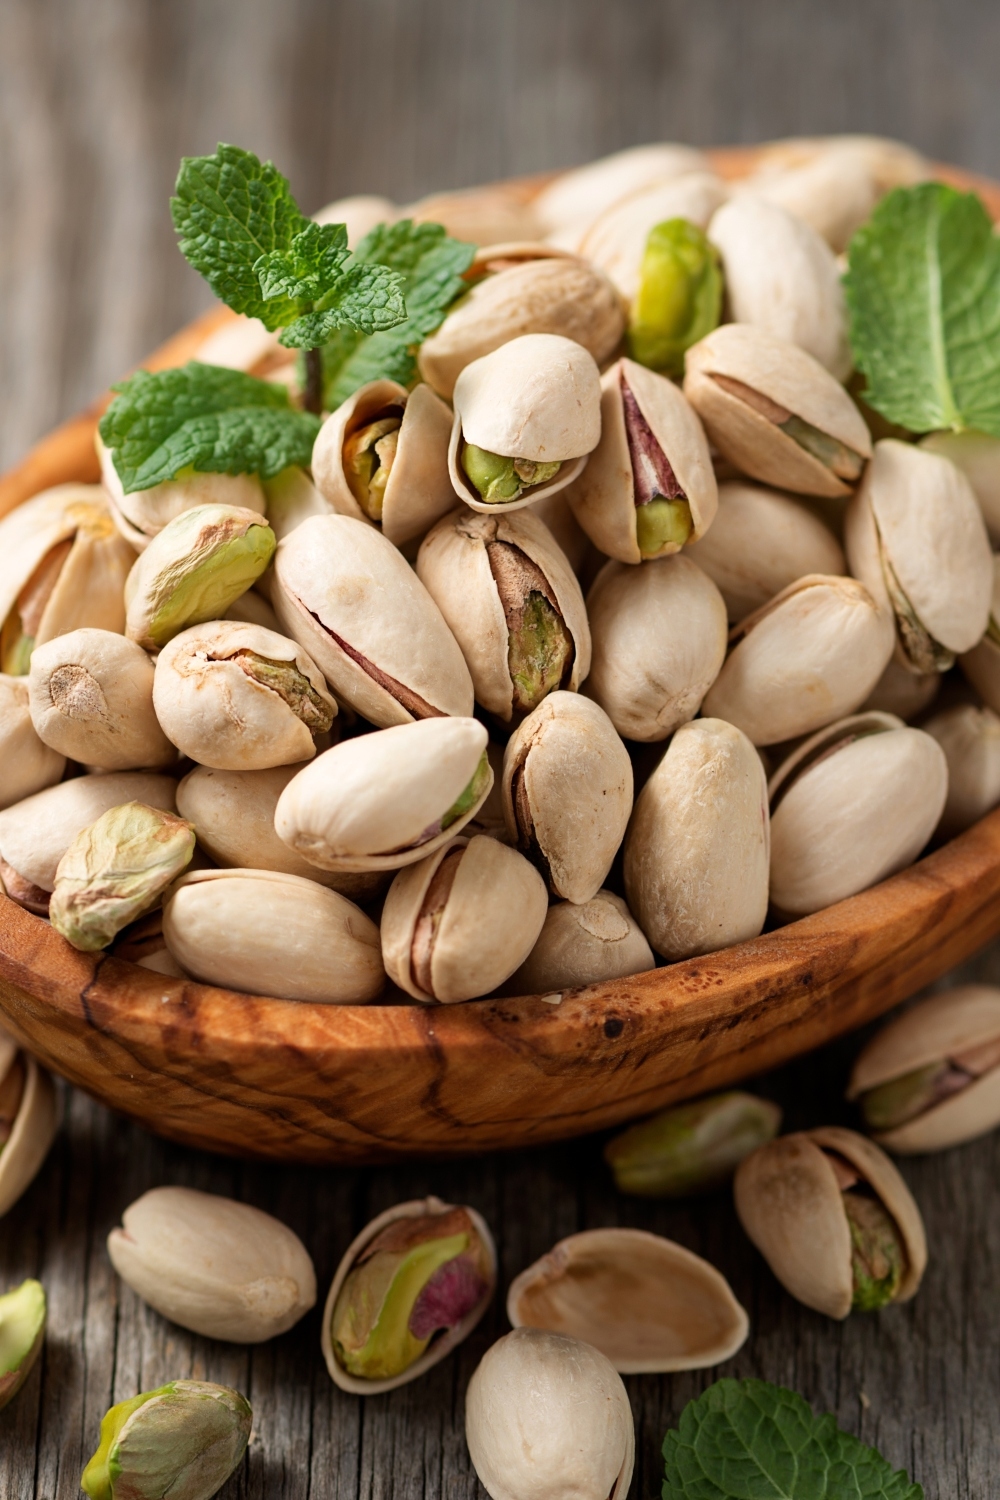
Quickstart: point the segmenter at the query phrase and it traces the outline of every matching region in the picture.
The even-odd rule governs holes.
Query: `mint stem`
[[[323,407],[323,364],[322,349],[318,347],[305,350],[305,387],[303,401],[305,410],[320,415]]]

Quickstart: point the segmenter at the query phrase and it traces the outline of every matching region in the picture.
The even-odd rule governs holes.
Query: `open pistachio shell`
[[[356,1236],[342,1258],[332,1282],[323,1313],[321,1347],[331,1379],[340,1389],[360,1395],[376,1395],[411,1382],[448,1356],[476,1327],[489,1305],[495,1289],[497,1266],[495,1245],[487,1223],[475,1209],[464,1205],[462,1212],[476,1237],[475,1276],[449,1277],[447,1261],[439,1262],[435,1272],[442,1295],[440,1313],[447,1320],[429,1329],[430,1341],[419,1356],[397,1373],[381,1378],[367,1378],[349,1373],[336,1351],[333,1324],[341,1291],[351,1272],[371,1256],[370,1246],[382,1236],[391,1241],[395,1236],[385,1234],[394,1226],[401,1242],[419,1236],[421,1228],[431,1228],[435,1219],[455,1213],[456,1207],[433,1196],[396,1205],[375,1218]],[[452,1263],[464,1254],[461,1243],[449,1245]]]
[[[919,448],[947,459],[961,470],[970,483],[982,513],[993,546],[1000,545],[1000,438],[976,431],[968,430],[961,432],[939,432],[930,434],[919,441]]]
[[[473,685],[459,646],[431,596],[395,546],[371,526],[352,517],[333,515],[307,520],[279,544],[272,601],[285,630],[306,649],[322,671],[335,695],[378,726],[400,725],[436,715],[471,715],[474,701]]]
[[[253,1416],[249,1402],[235,1389],[201,1381],[177,1380],[113,1406],[102,1419],[99,1445],[83,1472],[80,1483],[89,1500],[159,1500],[168,1494],[172,1500],[210,1500],[240,1465],[250,1438]]]
[[[0,1296],[0,1410],[7,1406],[23,1385],[43,1347],[47,1317],[47,1303],[44,1289],[38,1281],[29,1278],[14,1290]]]
[[[945,754],[948,768],[948,795],[937,831],[941,838],[948,839],[964,831],[1000,803],[1000,717],[991,708],[961,703],[923,722],[922,728],[938,742]]]
[[[97,433],[95,437],[103,484],[112,516],[121,534],[137,552],[142,552],[165,525],[186,511],[207,504],[218,504],[252,510],[264,516],[266,512],[266,503],[261,481],[256,474],[190,473],[184,477],[164,482],[149,489],[125,494],[110,452]]]
[[[18,1051],[6,1034],[0,1031],[0,1216],[6,1213],[19,1199],[38,1173],[53,1142],[59,1123],[59,1109],[52,1078],[28,1054]]]
[[[941,673],[915,674],[892,657],[875,686],[860,708],[859,712],[876,711],[889,713],[909,722],[921,715],[933,702],[939,691],[942,681]]]
[[[575,230],[579,232],[619,200],[650,185],[689,173],[708,169],[707,159],[702,153],[689,146],[671,143],[659,143],[629,148],[562,173],[536,196],[533,206],[540,224],[549,233]]]
[[[574,989],[644,972],[656,966],[651,947],[623,899],[604,888],[583,904],[563,900],[550,906],[539,937],[527,958],[505,984],[501,993],[513,995],[550,993]]]
[[[741,1160],[779,1132],[783,1111],[770,1101],[739,1091],[730,1091],[672,1107],[614,1137],[604,1149],[604,1158],[612,1170],[618,1191],[638,1196],[676,1198],[709,1192],[728,1181]]]
[[[66,766],[66,757],[41,740],[34,727],[30,714],[28,680],[23,677],[0,674],[0,811],[60,781]]]
[[[580,240],[580,253],[604,271],[627,302],[633,303],[639,290],[643,257],[650,230],[663,222],[680,218],[705,229],[728,195],[726,184],[711,171],[695,171],[654,183],[629,194],[605,210],[587,229]]]
[[[675,1371],[710,1367],[732,1356],[745,1342],[749,1329],[748,1317],[723,1276],[705,1260],[674,1242],[637,1229],[607,1228],[585,1231],[563,1240],[513,1281],[508,1294],[507,1315],[515,1328],[529,1326],[583,1340],[600,1350],[621,1374]]]

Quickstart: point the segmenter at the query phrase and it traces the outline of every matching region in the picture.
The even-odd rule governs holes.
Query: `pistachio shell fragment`
[[[717,251],[699,227],[684,217],[672,217],[654,226],[648,233],[629,322],[628,345],[631,357],[643,365],[672,376],[683,375],[685,350],[715,329],[721,318],[723,285],[721,267]]]
[[[656,967],[652,949],[624,901],[610,890],[600,890],[583,904],[564,901],[550,905],[542,930],[529,955],[504,986],[504,993],[515,995],[551,993],[595,984],[644,972]]]
[[[744,1157],[779,1134],[783,1111],[770,1101],[743,1092],[731,1091],[673,1107],[631,1128],[609,1141],[603,1156],[611,1168],[619,1191],[639,1196],[677,1198],[711,1191],[727,1182]]]
[[[42,1348],[47,1318],[47,1306],[44,1288],[37,1280],[28,1279],[15,1289],[0,1297],[0,1409],[9,1404],[24,1383]]]
[[[142,552],[162,529],[179,515],[200,506],[217,504],[251,510],[263,517],[266,513],[266,502],[261,480],[254,474],[201,473],[191,470],[151,488],[125,494],[110,451],[97,433],[95,439],[103,484],[112,516],[120,533],[136,551]]]
[[[65,757],[40,739],[35,729],[30,715],[28,682],[25,678],[0,674],[0,811],[60,781],[67,765]]]
[[[4,1215],[19,1199],[38,1173],[48,1153],[58,1128],[59,1118],[58,1104],[52,1079],[32,1058],[14,1047],[4,1033],[0,1033],[0,1216]]]

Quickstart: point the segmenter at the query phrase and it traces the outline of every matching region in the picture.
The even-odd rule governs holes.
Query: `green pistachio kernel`
[[[729,1179],[743,1158],[775,1137],[781,1125],[781,1109],[770,1101],[739,1091],[731,1091],[677,1106],[623,1132],[608,1143],[603,1154],[613,1173],[618,1191],[649,1197],[680,1197],[714,1190]]]
[[[546,482],[554,477],[561,466],[559,462],[547,463],[514,457],[497,455],[465,441],[462,448],[462,466],[467,476],[483,500],[490,503],[502,503],[517,499],[529,488]]]
[[[365,515],[375,522],[381,522],[385,491],[396,454],[402,418],[399,408],[395,408],[392,413],[379,418],[356,430],[346,439],[343,449],[343,461],[344,473],[351,491]]]
[[[102,1420],[99,1446],[83,1472],[80,1485],[91,1500],[205,1500],[211,1500],[242,1460],[250,1435],[253,1411],[243,1395],[227,1387],[180,1379],[112,1407]]]
[[[941,1073],[947,1071],[948,1063],[934,1062],[904,1075],[889,1080],[864,1093],[859,1101],[866,1125],[871,1129],[879,1131],[892,1129],[914,1118],[937,1101],[939,1094],[938,1085]]]
[[[574,652],[573,639],[560,613],[541,592],[532,589],[525,600],[517,624],[508,631],[508,667],[514,688],[514,707],[520,712],[530,712],[551,692],[560,687]]]
[[[847,1216],[851,1241],[853,1291],[852,1309],[865,1311],[876,1310],[888,1304],[897,1296],[905,1265],[905,1254],[898,1228],[883,1204],[876,1198],[848,1189],[841,1194]]]
[[[691,535],[693,524],[689,502],[684,498],[667,499],[658,498],[636,508],[636,532],[639,549],[643,556],[656,557],[668,543],[682,547]]]
[[[482,795],[490,776],[490,768],[487,753],[484,751],[472,778],[458,798],[442,817],[441,828],[443,832],[473,807]]]
[[[719,254],[699,227],[680,217],[657,224],[648,235],[641,267],[639,289],[632,307],[628,332],[628,349],[632,359],[657,371],[678,376],[683,373],[685,351],[718,326],[722,305],[723,279]]]
[[[277,694],[313,734],[326,733],[331,727],[334,715],[332,704],[326,703],[309,680],[296,666],[294,662],[273,660],[249,650],[235,652],[232,658],[246,675],[256,682]]]
[[[0,1409],[8,1404],[23,1384],[42,1346],[46,1321],[47,1309],[44,1289],[38,1281],[29,1279],[13,1291],[0,1297]]]

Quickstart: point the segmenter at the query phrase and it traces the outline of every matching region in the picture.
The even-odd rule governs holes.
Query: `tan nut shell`
[[[892,651],[892,636],[887,617],[879,610],[866,588],[852,578],[807,575],[781,592],[734,630],[735,644],[704,701],[704,713],[726,719],[742,728],[756,745],[774,744],[810,733],[857,708],[878,681]]]
[[[397,450],[384,491],[381,532],[398,547],[422,535],[454,505],[454,495],[448,471],[447,454],[452,421],[451,412],[428,385],[419,385],[411,392],[391,380],[376,380],[361,387],[324,422],[313,448],[312,469],[316,486],[336,512],[371,524],[351,490],[343,469],[343,448],[345,440],[389,407],[403,408]]]
[[[686,352],[684,393],[698,413],[712,442],[735,467],[751,478],[803,494],[834,498],[850,495],[850,486],[761,414],[719,386],[712,376],[719,374],[742,382],[866,458],[872,454],[871,438],[859,410],[837,380],[806,351],[760,327],[736,323],[721,326]]]
[[[948,795],[937,831],[941,838],[948,839],[964,831],[1000,803],[1000,717],[990,708],[961,703],[923,722],[922,728],[938,742],[945,754],[948,767]]]
[[[1000,438],[976,431],[969,430],[961,432],[940,432],[930,434],[920,441],[919,448],[947,459],[958,467],[969,481],[978,502],[993,546],[1000,545]]]
[[[255,474],[193,473],[186,478],[167,481],[148,489],[125,494],[110,451],[97,434],[95,439],[103,484],[111,514],[120,533],[137,552],[143,551],[158,532],[179,514],[202,505],[219,504],[256,511],[262,516],[266,514],[265,496],[260,479]]]
[[[711,171],[696,171],[648,185],[633,192],[604,211],[585,231],[580,242],[580,252],[606,273],[625,300],[632,303],[639,291],[643,258],[649,233],[657,224],[680,217],[704,229],[730,193],[725,183]]]
[[[626,381],[642,414],[665,455],[691,507],[692,541],[704,535],[714,520],[718,502],[718,490],[708,445],[698,417],[675,384],[668,379],[624,357],[606,371],[601,380],[601,440],[583,472],[565,493],[577,521],[600,552],[623,563],[636,564],[651,560],[640,552],[636,532],[635,488],[623,407],[622,380]],[[656,556],[665,556],[680,549],[672,542]]]
[[[639,569],[612,560],[601,569],[587,597],[593,645],[591,671],[585,690],[604,709],[623,738],[650,742],[665,739],[681,724],[694,717],[723,664],[726,647],[726,610],[721,594],[705,573],[682,553],[652,561]]]
[[[286,632],[303,646],[322,671],[335,695],[378,726],[404,725],[414,718],[398,699],[333,639],[333,632],[367,662],[425,702],[432,713],[471,715],[474,702],[473,685],[459,646],[435,603],[397,548],[374,528],[351,517],[333,515],[308,519],[277,546],[272,602]]]
[[[513,1326],[541,1328],[588,1342],[601,1351],[621,1374],[667,1372],[710,1367],[731,1357],[745,1342],[749,1329],[748,1317],[723,1276],[708,1262],[678,1244],[639,1229],[605,1228],[585,1231],[561,1240],[544,1256],[514,1279],[507,1297],[507,1315]]]
[[[846,1096],[852,1100],[884,1083],[944,1059],[953,1054],[1000,1038],[1000,988],[984,985],[958,986],[928,997],[885,1025],[860,1053],[853,1068]],[[886,1149],[906,1155],[945,1149],[980,1136],[1000,1125],[1000,1067],[994,1067],[913,1119],[893,1129],[876,1133],[873,1138]]]
[[[0,1152],[0,1216],[4,1215],[19,1199],[38,1173],[47,1155],[59,1126],[59,1107],[52,1079],[29,1055],[21,1053],[25,1067],[25,1080],[22,1098],[11,1134]],[[0,1080],[4,1077],[15,1060],[17,1050],[5,1033],[0,1033]]]
[[[279,542],[305,521],[315,516],[324,516],[334,513],[334,509],[305,472],[296,466],[290,466],[270,480],[264,481],[264,488],[267,498],[267,520]],[[258,588],[273,575],[273,563],[254,587]]]
[[[888,185],[884,181],[879,162],[871,148],[862,138],[834,137],[813,153],[782,165],[766,155],[759,170],[746,180],[746,186],[756,194],[809,224],[838,254],[845,250],[854,231],[866,222]],[[915,182],[926,173],[924,168],[905,179]]]
[[[961,656],[959,662],[965,676],[988,706],[1000,714],[1000,645],[988,635],[984,635],[975,647]],[[1000,622],[1000,553],[993,557],[993,583],[990,615],[992,623]]]
[[[718,719],[703,718],[681,726],[638,798],[623,849],[626,899],[654,949],[671,960],[714,951],[757,936],[763,927],[768,904],[769,829],[765,773],[755,749],[742,731]]]
[[[534,503],[530,511],[531,515],[545,524],[551,532],[557,544],[565,555],[574,573],[579,576],[591,550],[591,544],[574,517],[563,490]]]
[[[861,707],[859,712],[876,711],[890,713],[908,722],[916,718],[930,706],[940,690],[942,678],[940,673],[916,674],[904,667],[893,656],[887,665],[877,683]]]
[[[317,1292],[313,1263],[300,1239],[287,1225],[247,1203],[183,1187],[170,1186],[151,1189],[124,1210],[121,1228],[112,1228],[107,1241],[108,1254],[118,1275],[149,1305],[174,1322],[203,1336],[240,1344],[260,1343],[292,1328],[315,1303]]]
[[[472,1332],[486,1311],[495,1289],[497,1261],[495,1245],[489,1228],[482,1216],[470,1206],[462,1205],[469,1216],[486,1251],[492,1273],[487,1287],[480,1301],[455,1327],[433,1340],[423,1355],[401,1374],[382,1380],[370,1380],[352,1376],[339,1365],[334,1354],[330,1329],[338,1295],[345,1279],[366,1246],[390,1224],[399,1219],[441,1214],[459,1206],[446,1203],[434,1196],[398,1204],[376,1217],[353,1240],[341,1260],[334,1276],[324,1308],[321,1332],[321,1347],[330,1377],[340,1389],[360,1395],[376,1395],[396,1388],[418,1378],[443,1359]]]
[[[547,696],[509,738],[504,757],[503,789],[504,815],[509,839],[517,844],[519,833],[512,790],[513,777],[520,770],[530,813],[533,843],[538,845],[552,894],[579,904],[595,897],[610,869],[632,812],[633,776],[630,758],[608,715],[593,701],[580,695],[558,691]]]
[[[550,906],[541,932],[530,954],[505,985],[505,993],[519,995],[563,991],[644,972],[656,966],[651,948],[623,899],[604,888],[584,903],[560,902]]]
[[[30,716],[28,678],[0,674],[0,811],[60,781],[66,766],[65,757],[38,738]]]
[[[443,225],[451,237],[483,246],[538,239],[539,226],[532,202],[526,200],[523,189],[501,183],[428,196],[397,211],[396,219],[412,218],[416,221]]]
[[[475,514],[463,506],[441,520],[421,543],[416,565],[417,576],[432,596],[462,650],[471,676],[477,702],[504,722],[512,720],[514,688],[508,662],[508,627],[497,585],[490,567],[486,544],[496,541],[514,545],[536,564],[549,583],[574,644],[574,655],[567,687],[575,693],[591,669],[591,635],[581,588],[566,558],[546,525],[529,511],[494,516]]]
[[[319,224],[345,224],[349,247],[354,249],[360,240],[374,228],[383,223],[390,224],[399,216],[395,204],[383,196],[364,194],[345,196],[324,206],[311,217]]]
[[[185,971],[201,981],[250,993],[325,1004],[357,1004],[376,999],[384,985],[378,928],[353,902],[309,879],[257,869],[212,869],[190,872],[171,886],[163,911],[163,935],[170,953]]]
[[[839,1127],[825,1127],[780,1137],[755,1151],[737,1167],[734,1184],[735,1207],[744,1229],[788,1291],[806,1305],[837,1319],[845,1318],[851,1310],[852,1286],[850,1233],[836,1177],[821,1148],[830,1149],[845,1158],[870,1185],[898,1226],[908,1261],[896,1302],[908,1300],[917,1290],[927,1262],[926,1240],[920,1213],[901,1175],[881,1150],[865,1137]]]
[[[688,146],[671,143],[655,143],[626,149],[564,172],[538,194],[534,201],[535,212],[543,228],[550,232],[587,224],[624,197],[655,183],[707,168],[707,160],[702,153]]]
[[[861,134],[837,134],[814,137],[789,137],[766,143],[755,149],[759,175],[797,169],[844,148],[855,150],[866,162],[881,195],[895,187],[909,185],[928,179],[931,164],[911,147],[891,138]]]

